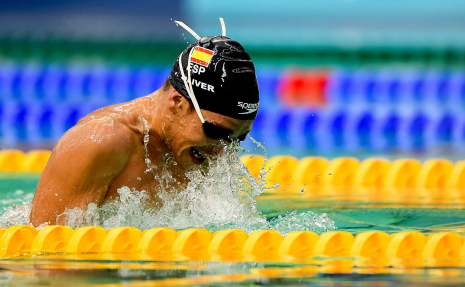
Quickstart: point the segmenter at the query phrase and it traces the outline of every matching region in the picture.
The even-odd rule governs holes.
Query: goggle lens
[[[230,143],[232,140],[229,135],[229,131],[226,130],[215,125],[208,121],[203,122],[203,128],[206,135],[210,138],[214,139],[223,140],[226,142]]]
[[[215,139],[222,140],[229,143],[236,139],[240,141],[244,141],[246,138],[248,133],[241,135],[234,139],[231,138],[229,134],[231,132],[227,130],[219,127],[215,125],[208,121],[203,122],[203,128],[206,135],[210,138]]]

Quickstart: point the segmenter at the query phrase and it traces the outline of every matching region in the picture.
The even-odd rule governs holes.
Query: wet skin
[[[180,190],[188,183],[184,173],[193,168],[207,168],[207,157],[220,155],[223,145],[220,141],[208,138],[205,134],[200,120],[196,112],[191,110],[189,102],[171,87],[165,91],[160,89],[152,94],[126,103],[106,107],[98,110],[81,119],[75,126],[66,132],[56,145],[39,181],[32,204],[30,220],[35,227],[45,223],[52,224],[65,224],[66,216],[59,216],[67,209],[78,207],[84,210],[89,203],[101,204],[104,200],[118,198],[117,189],[125,186],[139,190],[146,190],[151,198],[146,204],[150,206],[156,206],[160,204],[156,196],[161,184],[157,177],[168,172],[177,182],[170,185]],[[232,139],[250,131],[253,120],[239,120],[202,110],[205,119],[220,127],[230,130]],[[149,140],[146,151],[144,145],[144,131],[147,127],[149,131]],[[151,162],[152,170],[147,171],[146,152]],[[165,163],[167,158],[171,158],[169,164]]]

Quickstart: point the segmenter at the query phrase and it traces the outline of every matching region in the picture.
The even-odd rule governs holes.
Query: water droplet
[[[301,191],[302,194],[304,192],[304,188],[302,188]]]
[[[297,230],[307,230],[319,233],[335,229],[334,223],[325,214],[317,215],[309,211],[289,213],[271,221],[258,213],[254,199],[265,189],[260,183],[265,183],[266,168],[262,169],[260,176],[256,181],[248,172],[245,165],[240,164],[237,147],[234,151],[220,156],[217,163],[209,164],[209,169],[205,174],[199,170],[194,170],[188,174],[189,184],[181,188],[174,186],[180,180],[170,173],[160,172],[154,173],[153,178],[162,184],[163,191],[159,193],[160,203],[155,203],[156,209],[149,209],[141,203],[148,201],[151,193],[127,187],[118,188],[119,199],[105,201],[100,207],[92,203],[85,209],[73,208],[66,211],[66,225],[75,228],[83,226],[96,225],[109,229],[121,226],[133,226],[143,230],[161,226],[165,226],[177,229],[185,229],[192,226],[207,228],[211,231],[220,230],[227,226],[243,230],[248,233],[257,230],[273,229],[283,234]],[[1,224],[7,221],[16,224],[28,224],[30,216],[30,203],[15,209],[11,208],[4,215],[0,216],[0,228],[10,228]],[[160,168],[149,161],[148,172]],[[145,165],[145,157],[141,157],[139,164]],[[162,165],[170,164],[174,162],[163,160]],[[261,162],[256,165],[261,167]]]
[[[320,174],[318,174],[318,177],[320,177]]]
[[[330,173],[327,175],[332,176],[332,174]]]
[[[56,194],[55,192],[55,196],[58,196],[57,192]]]
[[[138,179],[136,180],[141,181],[141,178],[139,177],[136,178]]]

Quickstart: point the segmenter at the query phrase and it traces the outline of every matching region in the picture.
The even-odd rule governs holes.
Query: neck
[[[145,97],[141,98],[141,114],[143,118],[141,120],[142,127],[144,131],[143,133],[145,137],[147,128],[149,137],[148,138],[147,149],[146,151],[152,160],[157,160],[155,159],[159,157],[161,160],[165,154],[169,152],[169,148],[164,138],[163,128],[164,124],[161,111],[161,103],[162,97],[164,92],[160,89]]]

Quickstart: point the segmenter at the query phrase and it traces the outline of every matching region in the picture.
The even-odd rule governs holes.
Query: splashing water
[[[326,214],[317,214],[310,212],[292,212],[269,221],[257,210],[255,198],[261,194],[266,188],[264,179],[267,172],[262,170],[258,180],[253,177],[239,159],[239,152],[243,151],[238,144],[231,144],[220,157],[208,159],[208,169],[196,169],[187,173],[189,182],[186,188],[180,191],[167,187],[163,188],[158,195],[163,203],[162,207],[154,208],[147,207],[144,203],[150,198],[145,190],[140,191],[123,186],[118,189],[119,199],[107,200],[101,205],[91,204],[84,210],[77,208],[66,210],[62,216],[66,216],[66,225],[75,228],[85,226],[101,226],[107,229],[122,226],[133,226],[143,230],[158,227],[169,227],[174,229],[197,228],[205,228],[212,231],[235,228],[250,232],[255,230],[272,229],[284,234],[296,230],[308,230],[320,233],[335,228],[334,222],[328,218]],[[28,224],[31,205],[27,204],[22,206],[8,208],[0,218],[0,227],[6,228],[16,224]],[[162,178],[167,175],[163,173]]]
[[[31,211],[32,205],[30,204],[24,204],[20,206],[16,205],[14,205],[6,209],[4,214],[0,217],[0,228],[8,228],[14,225],[25,225],[29,224],[29,216]]]

